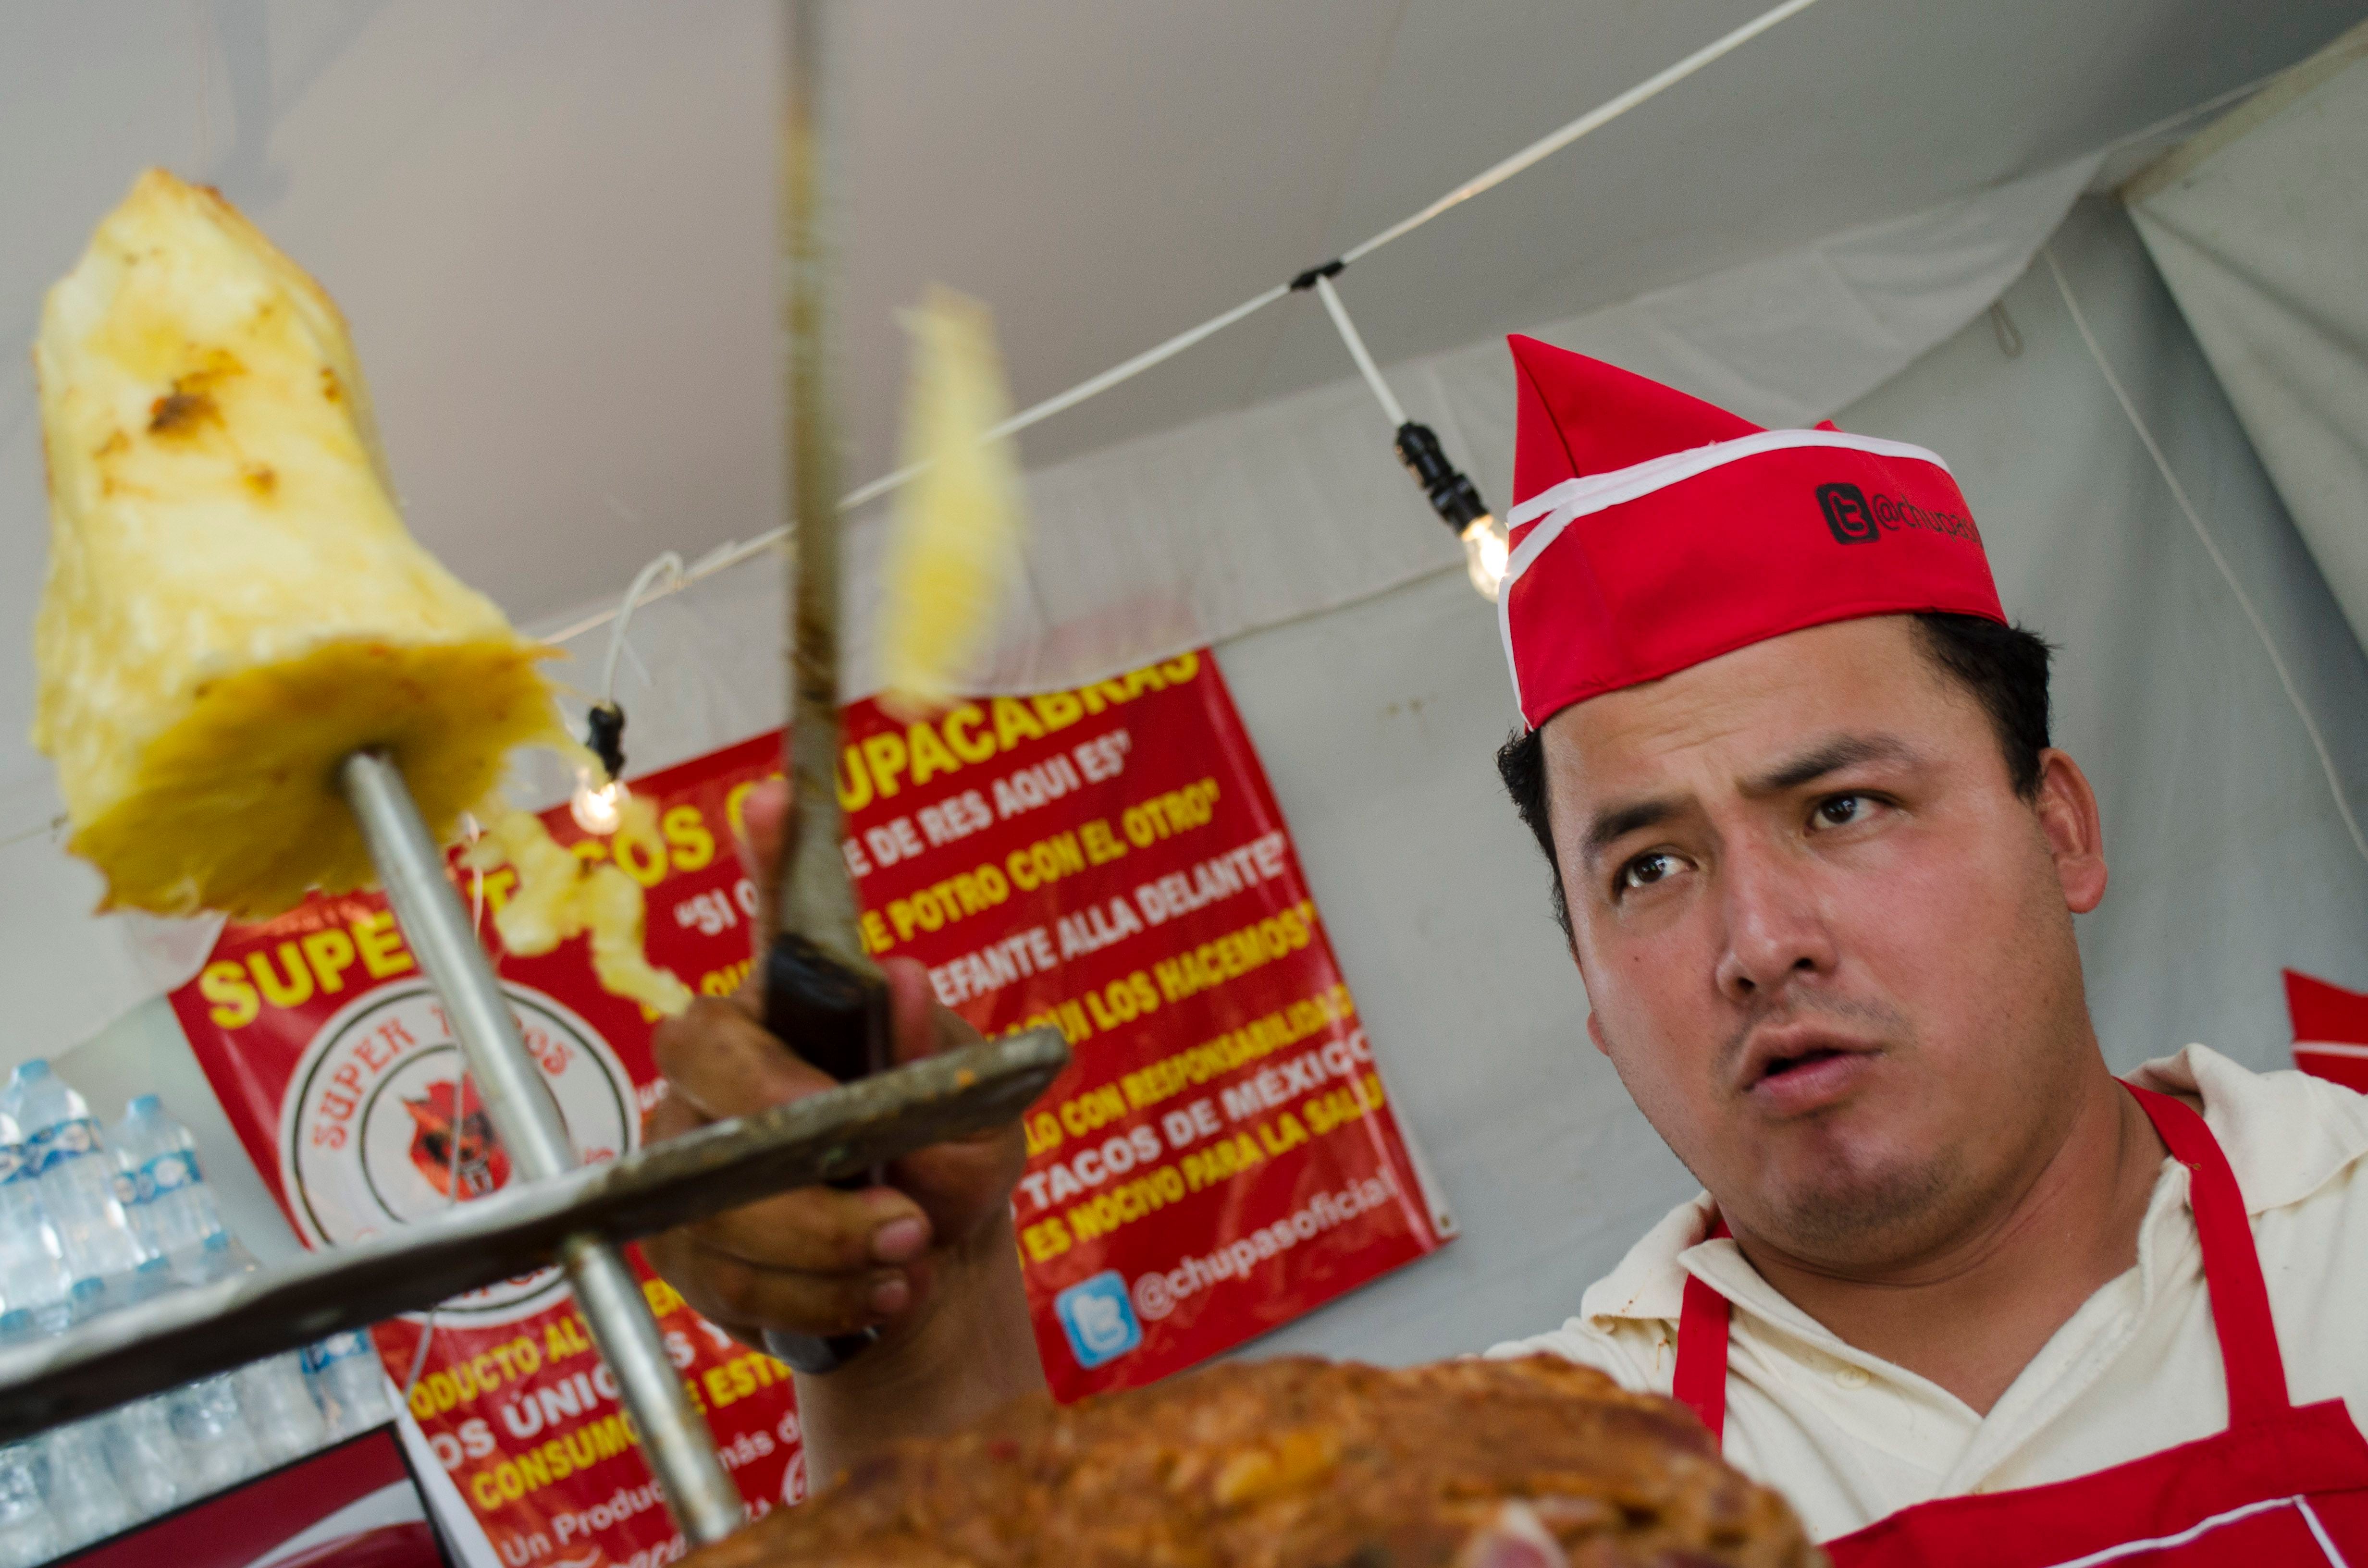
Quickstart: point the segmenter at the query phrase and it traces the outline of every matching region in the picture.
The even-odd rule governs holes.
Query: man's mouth
[[[1763,1063],[1755,1084],[1783,1076],[1799,1069],[1848,1054],[1830,1046],[1814,1046],[1798,1053],[1770,1058]]]
[[[1852,1040],[1821,1028],[1782,1027],[1761,1031],[1751,1042],[1736,1079],[1744,1095],[1773,1110],[1791,1114],[1814,1109],[1839,1099],[1852,1088],[1881,1055],[1875,1043]]]

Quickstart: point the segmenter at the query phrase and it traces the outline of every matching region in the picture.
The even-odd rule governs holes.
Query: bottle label
[[[100,1145],[98,1133],[94,1122],[86,1117],[59,1123],[34,1133],[26,1142],[28,1160],[36,1174],[44,1173],[63,1161],[95,1152]]]
[[[372,1343],[365,1332],[349,1330],[337,1333],[305,1347],[302,1353],[302,1363],[306,1372],[318,1373],[336,1362],[371,1353]]]
[[[119,1197],[127,1206],[150,1203],[176,1191],[198,1185],[202,1180],[193,1153],[184,1150],[172,1150],[152,1158],[136,1172],[126,1173],[119,1178]]]

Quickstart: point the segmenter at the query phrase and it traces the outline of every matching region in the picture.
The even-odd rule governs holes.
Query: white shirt
[[[1605,1370],[1631,1389],[1669,1394],[1685,1277],[1697,1275],[1733,1303],[1725,1454],[1743,1471],[1786,1494],[1816,1540],[1832,1540],[1908,1506],[1941,1496],[2020,1488],[2089,1473],[2226,1429],[2226,1394],[2182,1165],[2167,1158],[2141,1227],[2136,1267],[2100,1288],[2049,1340],[1986,1416],[1925,1378],[1847,1345],[1766,1283],[1729,1238],[1705,1242],[1711,1205],[1706,1194],[1675,1210],[1581,1299],[1580,1313],[1557,1331],[1491,1348],[1492,1358],[1552,1352]],[[2197,1103],[2226,1153],[2247,1204],[2295,1405],[2340,1396],[2368,1432],[2368,1096],[2294,1071],[2257,1074],[2199,1045],[2178,1055],[2146,1064],[2131,1081]]]

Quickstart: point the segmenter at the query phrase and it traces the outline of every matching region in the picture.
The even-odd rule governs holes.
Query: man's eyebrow
[[[1591,867],[1611,845],[1629,834],[1656,825],[1678,814],[1680,808],[1677,801],[1668,797],[1639,801],[1600,811],[1591,818],[1581,843],[1582,860]]]
[[[1897,737],[1885,735],[1838,737],[1821,744],[1741,784],[1742,793],[1755,797],[1779,794],[1803,786],[1840,768],[1873,762],[1911,764],[1922,759],[1915,748]]]

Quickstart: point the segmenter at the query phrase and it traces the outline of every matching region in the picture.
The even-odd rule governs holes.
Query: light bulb
[[[1502,528],[1492,514],[1482,514],[1464,528],[1461,535],[1467,560],[1467,570],[1473,585],[1486,600],[1497,601],[1508,563],[1508,542]]]
[[[570,801],[571,813],[577,824],[587,833],[605,836],[616,832],[620,824],[623,805],[629,797],[629,790],[622,781],[612,779],[595,785],[591,769],[579,769],[577,785]]]

